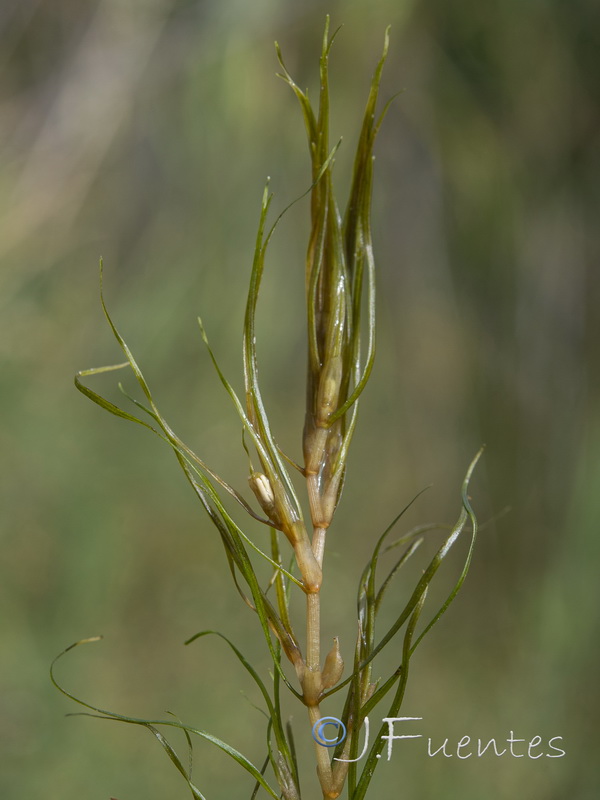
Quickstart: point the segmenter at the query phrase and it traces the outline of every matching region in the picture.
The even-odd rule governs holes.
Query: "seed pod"
[[[322,508],[323,516],[330,522],[338,502],[339,498],[344,465],[338,463],[338,457],[344,441],[340,419],[329,429],[325,450],[324,466],[321,478],[322,490]]]
[[[375,692],[379,685],[379,680],[374,683],[369,683],[362,695],[361,702],[363,704],[370,700]]]
[[[342,359],[340,355],[332,357],[325,362],[321,375],[317,397],[316,412],[317,424],[324,425],[327,421],[330,415],[336,410],[342,377]]]
[[[295,539],[289,538],[293,545],[297,562],[302,578],[304,586],[304,590],[308,593],[318,592],[322,581],[322,570],[312,550],[311,544],[303,524],[299,522],[292,530]]]
[[[281,519],[275,503],[275,496],[270,482],[267,476],[262,473],[253,471],[248,480],[249,485],[256,497],[261,507],[270,521],[273,522],[274,526],[280,528],[281,526]]]
[[[322,673],[322,685],[323,689],[327,689],[336,685],[342,676],[344,667],[344,663],[339,650],[339,641],[336,636],[334,639],[334,645],[326,657]]]

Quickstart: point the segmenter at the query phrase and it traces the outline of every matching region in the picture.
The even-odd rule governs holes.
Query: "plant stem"
[[[327,748],[315,742],[317,766],[317,772],[323,795],[324,800],[333,800],[339,796],[340,792],[333,788],[333,780],[330,760]],[[309,719],[312,728],[321,718],[321,712],[318,702],[314,705],[308,707]]]
[[[315,527],[313,534],[312,545],[313,553],[320,567],[322,568],[325,545],[327,527]]]
[[[308,709],[311,728],[322,718],[318,701],[323,689],[322,682],[320,648],[320,585],[318,591],[307,593],[306,618],[307,644],[306,649],[306,670],[304,678],[304,696]],[[323,524],[319,479],[317,474],[307,474],[307,485],[313,529],[312,550],[317,563],[322,567],[323,561],[327,526]],[[341,792],[334,790],[331,763],[327,748],[315,741],[318,777],[325,800],[338,797]]]

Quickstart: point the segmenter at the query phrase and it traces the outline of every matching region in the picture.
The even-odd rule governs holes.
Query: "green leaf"
[[[238,659],[252,678],[260,690],[271,717],[273,716],[274,709],[272,700],[263,682],[255,670],[242,653],[233,643],[230,639],[220,632],[213,630],[205,630],[195,634],[184,642],[185,645],[188,645],[200,638],[210,635],[217,636],[227,643]]]
[[[257,685],[262,695],[268,710],[270,721],[275,733],[278,749],[291,764],[292,756],[285,734],[281,720],[279,710],[275,705],[265,685],[256,671],[241,652],[228,637],[217,631],[211,630],[206,630],[198,633],[185,641],[186,646],[200,638],[209,635],[213,635],[217,636],[226,642]]]
[[[351,359],[356,365],[360,365],[360,326],[363,274],[364,265],[366,264],[368,281],[367,303],[368,315],[368,333],[367,354],[364,368],[349,397],[329,418],[330,425],[343,416],[358,398],[366,386],[374,364],[376,346],[375,329],[376,314],[375,301],[375,269],[370,222],[373,169],[373,146],[379,127],[388,108],[388,103],[376,124],[375,115],[381,77],[389,46],[389,26],[385,34],[383,52],[374,74],[366,107],[354,165],[353,179],[343,227],[348,274],[352,282],[352,354]]]
[[[290,633],[292,632],[292,626],[289,615],[289,600],[283,573],[282,570],[277,570],[275,574],[275,581],[276,593],[279,615],[283,624]],[[271,527],[271,548],[273,560],[277,563],[281,565],[281,557],[277,531]]]
[[[359,584],[358,606],[359,628],[359,645],[362,641],[362,651],[367,653],[354,668],[353,673],[335,687],[322,695],[323,700],[358,678],[381,651],[398,632],[409,618],[423,593],[427,588],[444,559],[464,528],[469,518],[476,534],[477,524],[467,496],[469,484],[476,465],[483,451],[483,447],[475,456],[469,467],[461,489],[461,496],[463,508],[457,522],[451,530],[450,534],[429,563],[406,605],[394,623],[379,643],[374,647],[371,638],[374,628],[374,606],[378,605],[372,581],[381,549],[385,539],[396,523],[419,495],[414,498],[396,517],[380,537],[374,549],[373,555],[362,574]],[[464,582],[472,554],[475,540],[472,536],[466,563],[454,588],[447,600],[423,633],[418,639],[415,646],[422,640],[424,633],[430,629],[445,612]],[[437,526],[420,526],[391,545],[389,549],[404,542],[424,529],[432,529]],[[365,627],[369,624],[371,636],[366,636]],[[392,577],[388,575],[387,581]]]
[[[271,431],[269,421],[264,406],[258,381],[258,370],[256,352],[255,314],[264,266],[266,245],[263,241],[266,219],[271,198],[265,187],[257,236],[245,317],[243,346],[244,372],[248,416],[256,426],[258,434],[265,450],[268,454],[268,460],[261,453],[261,459],[268,477],[277,493],[277,483],[281,483],[288,498],[292,498],[297,519],[302,519],[301,505],[280,455]]]
[[[106,411],[116,416],[141,425],[160,435],[153,427],[146,422],[126,412],[118,406],[95,392],[82,383],[80,378],[117,370],[130,366],[129,362],[125,362],[120,364],[82,370],[76,373],[74,380],[76,388],[83,394]]]
[[[386,591],[388,588],[392,580],[403,565],[412,557],[424,540],[422,537],[413,541],[406,549],[401,556],[396,562],[390,571],[388,575],[382,584],[374,600],[374,613],[377,614]]]
[[[151,428],[162,439],[183,455],[197,473],[194,463],[200,467],[206,474],[212,478],[240,504],[248,514],[258,521],[269,526],[271,525],[271,521],[255,513],[252,508],[239,493],[217,474],[184,443],[173,433],[171,437],[162,435],[157,431]],[[164,429],[170,428],[159,413],[149,408],[127,393],[120,382],[117,387],[126,398],[157,422]],[[128,362],[122,366],[129,366]]]
[[[126,354],[128,361],[150,405],[149,410],[140,405],[159,425],[165,436],[143,421],[124,411],[79,383],[78,387],[89,397],[112,413],[143,425],[167,441],[171,445],[186,476],[201,500],[211,519],[219,530],[228,554],[228,560],[232,558],[248,584],[254,601],[254,609],[257,613],[272,656],[275,663],[275,654],[269,628],[270,623],[277,632],[277,635],[285,641],[287,647],[298,648],[290,633],[284,629],[273,608],[268,602],[259,586],[253,567],[242,542],[246,541],[264,558],[278,570],[283,568],[274,562],[250,540],[233,521],[224,507],[217,493],[207,477],[194,466],[192,459],[204,467],[203,462],[176,436],[159,412],[154,402],[149,388],[129,348],[113,322],[102,295],[101,298],[103,310],[115,337]],[[81,374],[93,374],[114,369],[109,367],[85,371]],[[291,692],[299,696],[282,671],[282,677]],[[290,580],[300,584],[295,577],[287,573]],[[192,476],[192,469],[197,477],[198,481]],[[101,262],[101,285],[103,267]],[[223,381],[228,385],[223,376]]]
[[[269,456],[262,443],[255,428],[249,419],[235,391],[221,370],[209,342],[207,334],[200,317],[197,318],[202,339],[206,347],[214,367],[220,380],[233,402],[239,416],[249,434],[261,457],[268,461]]]
[[[267,768],[271,760],[270,753],[270,747],[268,747],[268,752],[260,771],[264,778],[264,776]],[[255,800],[261,785],[258,781],[256,781],[254,787],[253,791],[251,795],[250,800]],[[267,745],[269,742],[270,731],[272,723],[270,719],[267,725]]]
[[[469,467],[462,488],[462,497],[463,509],[456,523],[449,536],[430,562],[406,606],[388,632],[370,654],[367,660],[371,661],[383,648],[400,629],[415,609],[423,593],[430,583],[441,564],[462,532],[468,519],[472,522],[475,518],[467,496],[469,483],[476,465],[483,451],[482,448],[476,455]],[[440,611],[428,626],[427,631],[436,622],[445,611],[464,581],[470,560],[474,543],[473,537],[467,560],[466,568],[461,575],[458,585]]]
[[[477,463],[483,452],[484,448],[482,447],[477,454],[470,466],[462,486],[462,497],[463,507],[471,523],[471,539],[465,562],[459,578],[444,603],[436,614],[419,636],[411,649],[414,651],[423,638],[439,620],[447,610],[460,590],[466,577],[471,563],[478,531],[478,526],[477,519],[471,505],[468,495],[469,484],[472,474]]]
[[[260,771],[242,754],[234,748],[216,737],[202,730],[189,725],[185,725],[175,720],[149,720],[120,714],[100,708],[78,698],[69,692],[57,682],[54,672],[56,663],[68,652],[78,646],[100,640],[103,637],[90,637],[74,643],[61,652],[53,661],[50,668],[50,677],[53,684],[61,693],[81,706],[97,713],[93,714],[82,713],[86,716],[99,716],[102,718],[146,727],[155,735],[173,762],[186,779],[192,790],[196,792],[194,796],[204,800],[199,790],[192,786],[185,769],[169,744],[159,731],[155,730],[156,726],[162,726],[176,728],[188,733],[196,735],[212,743],[228,755],[257,780],[270,796],[278,800],[278,796],[264,778]]]
[[[427,594],[427,588],[425,588],[418,600],[411,615],[404,638],[402,664],[400,670],[400,681],[393,701],[386,716],[389,718],[397,716],[403,700],[408,679],[410,658],[412,654],[411,643]],[[385,726],[383,724],[371,747],[361,774],[360,779],[356,788],[349,772],[348,795],[354,800],[363,800],[375,770],[380,760],[378,757],[382,752],[384,745]],[[356,765],[351,763],[350,767],[356,769]]]
[[[168,741],[158,729],[149,723],[138,723],[147,728],[157,739],[169,757],[186,780],[194,798],[198,800],[207,800],[200,791],[191,781],[191,773],[186,772],[184,767],[176,753]],[[189,734],[183,725],[180,725],[189,741]]]
[[[373,551],[373,554],[362,575],[359,584],[359,596],[358,600],[359,614],[364,614],[363,622],[369,653],[372,646],[372,641],[374,633],[374,624],[376,609],[376,589],[375,591],[377,565],[381,549],[386,539],[397,523],[417,500],[429,487],[425,487],[414,496],[391,522],[378,539]]]

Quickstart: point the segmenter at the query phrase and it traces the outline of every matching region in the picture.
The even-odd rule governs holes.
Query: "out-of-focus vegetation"
[[[251,652],[258,637],[254,620],[230,585],[221,548],[166,447],[85,402],[71,384],[75,370],[121,360],[98,305],[97,262],[104,256],[106,296],[168,419],[231,482],[243,489],[246,474],[237,421],[203,351],[195,320],[199,312],[229,377],[239,377],[242,315],[263,181],[268,173],[280,209],[308,187],[308,161],[298,109],[276,71],[273,39],[280,41],[290,70],[316,94],[316,65],[325,10],[318,2],[182,0],[7,0],[0,11],[0,353],[2,558],[0,680],[0,791],[9,798],[184,798],[186,787],[150,736],[115,724],[63,717],[73,709],[49,684],[47,668],[53,656],[73,640],[101,632],[107,639],[61,665],[61,679],[89,701],[131,714],[163,716],[165,708],[237,745],[258,762],[263,756],[263,719],[253,708],[252,688],[227,650],[214,640],[181,645],[199,629],[217,627]],[[598,691],[600,471],[599,352],[597,203],[599,189],[598,6],[590,0],[509,0],[503,3],[340,0],[329,5],[333,24],[345,23],[332,54],[333,138],[355,136],[385,26],[392,23],[392,40],[383,95],[405,88],[384,125],[377,149],[374,232],[379,272],[379,350],[374,375],[363,403],[344,496],[329,547],[325,635],[340,635],[347,662],[354,642],[353,589],[373,539],[417,490],[433,482],[406,523],[455,519],[461,474],[482,441],[488,448],[473,494],[480,520],[512,509],[482,532],[470,577],[450,613],[416,656],[404,713],[424,717],[419,730],[439,747],[444,739],[564,736],[564,759],[428,757],[423,739],[397,743],[392,760],[380,768],[373,796],[473,800],[595,798]],[[309,210],[303,201],[283,221],[273,243],[260,306],[259,355],[270,410],[287,450],[298,453],[303,411],[303,264]],[[213,750],[200,746],[196,758],[196,781],[214,799],[250,796],[247,779]],[[342,145],[336,167],[341,185],[349,180],[351,147]]]

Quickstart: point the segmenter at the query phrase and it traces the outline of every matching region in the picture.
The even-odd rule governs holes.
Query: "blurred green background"
[[[252,706],[257,694],[226,646],[215,638],[183,648],[183,640],[203,628],[220,628],[267,670],[257,624],[234,591],[219,542],[167,448],[141,430],[107,415],[76,392],[71,378],[78,369],[122,360],[99,308],[97,262],[104,256],[107,301],[172,426],[216,469],[243,490],[246,466],[236,417],[202,347],[195,318],[201,314],[223,368],[239,389],[241,369],[241,325],[261,192],[268,174],[278,211],[308,187],[308,161],[299,108],[277,72],[273,41],[280,41],[289,70],[315,97],[317,60],[326,10],[342,28],[331,58],[334,140],[345,135],[336,166],[340,196],[346,191],[357,129],[386,24],[393,25],[383,98],[405,89],[390,111],[377,146],[374,233],[379,273],[379,349],[375,372],[363,403],[345,491],[327,554],[324,638],[339,634],[349,662],[355,633],[353,590],[374,538],[418,489],[434,484],[407,515],[404,529],[420,522],[456,519],[462,475],[482,441],[488,446],[471,491],[481,521],[512,509],[482,532],[469,578],[454,606],[416,654],[404,714],[424,717],[417,730],[438,745],[462,738],[563,737],[564,759],[428,757],[424,740],[397,743],[392,760],[380,766],[372,797],[559,800],[597,798],[600,507],[599,320],[597,209],[600,172],[598,80],[600,6],[591,0],[430,0],[333,0],[328,4],[274,0],[3,0],[0,12],[0,302],[1,506],[0,793],[7,798],[184,798],[186,785],[145,730],[64,715],[77,709],[49,685],[48,663],[76,639],[102,632],[105,641],[73,653],[58,669],[62,682],[89,701],[125,713],[158,718],[167,709],[231,742],[258,763],[264,758],[264,720]],[[273,242],[260,309],[259,353],[267,405],[283,446],[299,459],[303,396],[303,260],[309,226],[305,200],[284,219]],[[250,796],[246,774],[202,742],[196,753],[196,781],[210,800]],[[419,564],[398,581],[388,620],[419,575]],[[296,736],[309,762],[311,745],[302,710],[293,709]],[[459,571],[463,553],[455,552],[439,579],[439,598]],[[117,381],[109,375],[93,385],[111,394]],[[305,796],[315,791],[311,765],[306,767]]]

